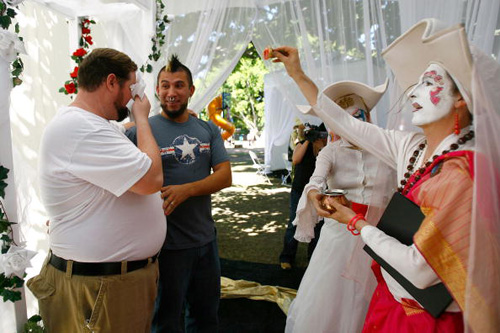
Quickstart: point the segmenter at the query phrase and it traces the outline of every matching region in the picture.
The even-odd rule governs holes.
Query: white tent
[[[422,18],[436,17],[450,24],[464,22],[471,42],[486,52],[499,56],[499,41],[494,32],[498,28],[499,0],[474,0],[458,2],[454,0],[433,1],[389,0],[210,0],[166,1],[165,6],[171,23],[167,27],[163,55],[177,53],[183,62],[193,70],[197,91],[190,106],[198,112],[213,98],[217,90],[231,72],[251,39],[260,53],[268,46],[291,45],[299,47],[305,70],[321,89],[330,83],[347,78],[375,85],[383,82],[387,73],[379,52],[404,31]],[[156,0],[113,1],[109,0],[25,0],[19,7],[18,21],[28,54],[22,56],[25,66],[22,85],[11,90],[8,63],[0,57],[0,164],[10,169],[5,203],[10,217],[21,225],[17,237],[26,242],[27,248],[39,252],[28,272],[28,278],[37,273],[48,250],[48,242],[45,225],[46,213],[40,199],[37,176],[39,142],[44,128],[59,107],[70,102],[69,97],[58,92],[74,66],[69,56],[78,46],[77,17],[90,16],[98,22],[91,30],[95,46],[116,48],[128,54],[141,66],[146,60],[151,48],[151,38],[155,32]],[[294,117],[289,111],[296,105],[305,102],[280,65],[268,63],[270,73],[266,78],[266,164],[273,164],[279,169],[279,156],[288,143],[289,131],[293,125]],[[19,331],[27,317],[37,312],[36,300],[27,291],[22,300],[14,304],[0,302],[0,332]],[[148,97],[153,102],[154,75],[147,75]],[[376,110],[374,114],[379,124],[384,125],[390,115]]]

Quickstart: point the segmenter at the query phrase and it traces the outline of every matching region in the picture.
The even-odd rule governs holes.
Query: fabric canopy
[[[231,72],[251,39],[261,54],[267,46],[291,45],[299,48],[305,71],[318,85],[320,89],[333,82],[344,79],[357,80],[372,85],[380,84],[390,75],[380,55],[381,50],[412,25],[424,17],[435,17],[449,24],[464,22],[471,43],[488,54],[500,55],[500,37],[494,35],[498,25],[500,0],[440,1],[384,0],[195,0],[191,1],[164,1],[170,21],[166,29],[166,42],[162,50],[163,58],[154,66],[153,75],[146,75],[148,97],[155,106],[154,87],[156,74],[168,55],[175,53],[192,69],[197,89],[190,106],[198,112],[215,96],[218,89]],[[74,66],[69,56],[78,45],[77,32],[77,17],[90,16],[99,22],[93,27],[94,46],[112,47],[126,52],[141,66],[151,51],[151,40],[155,32],[156,0],[111,1],[107,0],[34,0],[23,2],[19,7],[20,34],[24,39],[27,55],[22,57],[25,67],[22,85],[11,90],[8,64],[0,58],[0,109],[1,147],[0,161],[2,165],[11,166],[7,199],[7,209],[11,218],[21,223],[21,241],[26,241],[28,248],[39,251],[40,255],[33,262],[35,267],[27,272],[29,277],[38,271],[48,247],[45,227],[46,213],[40,201],[37,176],[39,142],[45,127],[60,106],[68,104],[71,98],[58,92]],[[266,143],[266,163],[281,169],[280,157],[288,144],[288,138],[297,114],[293,108],[305,101],[281,65],[266,62],[270,73],[265,77]],[[378,125],[391,127],[402,122],[393,120],[404,115],[393,107],[401,94],[391,85],[390,92],[372,113]],[[34,298],[27,296],[28,314],[37,312]],[[2,307],[2,317],[16,317]],[[1,327],[0,331],[14,331],[13,327]]]

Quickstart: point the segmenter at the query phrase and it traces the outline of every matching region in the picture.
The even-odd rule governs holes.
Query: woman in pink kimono
[[[297,50],[289,47],[277,48],[273,55],[277,61],[283,62],[288,73],[299,86],[318,116],[337,134],[376,156],[387,165],[396,169],[400,193],[418,205],[425,216],[410,245],[406,245],[375,227],[376,221],[366,222],[364,215],[358,215],[351,209],[335,202],[330,203],[337,211],[327,216],[347,225],[354,234],[360,233],[362,240],[378,255],[415,286],[422,289],[442,282],[454,300],[436,319],[386,271],[377,264],[372,265],[379,284],[373,295],[363,329],[366,332],[460,332],[466,330],[477,332],[494,332],[500,327],[500,278],[500,219],[498,170],[500,166],[500,153],[498,147],[498,136],[500,125],[498,111],[500,68],[497,62],[480,52],[471,54],[463,26],[440,30],[435,20],[429,19],[420,22],[400,37],[382,53],[412,105],[412,123],[421,128],[423,132],[407,132],[383,129],[368,123],[358,122],[348,115],[333,101],[321,93],[301,69]]]

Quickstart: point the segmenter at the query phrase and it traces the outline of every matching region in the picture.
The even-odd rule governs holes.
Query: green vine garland
[[[7,301],[15,302],[21,299],[21,292],[15,289],[23,287],[24,280],[15,275],[8,277],[2,272],[0,275],[0,295],[5,303]],[[12,226],[16,222],[10,222],[8,217],[2,200],[0,200],[0,240],[2,241],[1,250],[1,254],[6,254],[12,244],[17,245],[14,240]],[[9,169],[8,169],[0,165],[0,198],[4,200],[5,194],[5,189],[8,184],[4,181],[8,176]]]
[[[161,56],[161,48],[165,42],[165,34],[166,24],[170,22],[166,14],[163,14],[165,6],[161,0],[156,0],[156,6],[157,4],[156,13],[156,29],[155,36],[151,39],[152,43],[151,53],[145,63],[145,64],[140,67],[140,71],[150,73],[152,72],[153,68],[151,63],[159,60]]]
[[[12,7],[9,8],[4,0],[0,0],[0,27],[5,30],[8,30],[11,24],[17,13]],[[20,78],[24,68],[24,64],[19,56],[19,53],[17,53],[17,57],[11,64],[11,72],[12,82],[14,87],[21,84],[23,82]],[[14,26],[15,33],[18,35],[20,31],[19,23],[16,22]],[[24,38],[18,36],[19,40],[22,42]]]
[[[0,249],[0,255],[5,255],[12,246],[17,246],[14,237],[12,226],[17,223],[9,221],[3,200],[5,199],[5,189],[8,185],[6,181],[8,177],[9,170],[0,164],[0,240],[1,244]],[[22,299],[22,294],[18,289],[24,286],[24,282],[25,272],[22,278],[14,274],[6,275],[3,271],[0,275],[0,295],[4,303],[10,301],[14,303]],[[21,1],[8,1],[0,0],[0,28],[7,31],[13,22],[13,20],[18,13],[14,10]],[[20,85],[22,81],[20,77],[24,69],[24,65],[17,51],[16,52],[16,58],[10,63],[13,87]],[[40,325],[42,318],[38,315],[34,315],[28,319],[23,328],[23,332],[38,333],[42,333],[47,331]],[[19,36],[20,28],[17,22],[14,25],[14,31],[21,44],[24,39]]]

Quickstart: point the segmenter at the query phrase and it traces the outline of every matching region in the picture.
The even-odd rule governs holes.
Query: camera
[[[308,124],[310,123],[305,123],[304,134],[305,139],[311,142],[313,142],[319,139],[326,139],[328,136],[328,132],[324,130],[324,125],[319,126]]]

